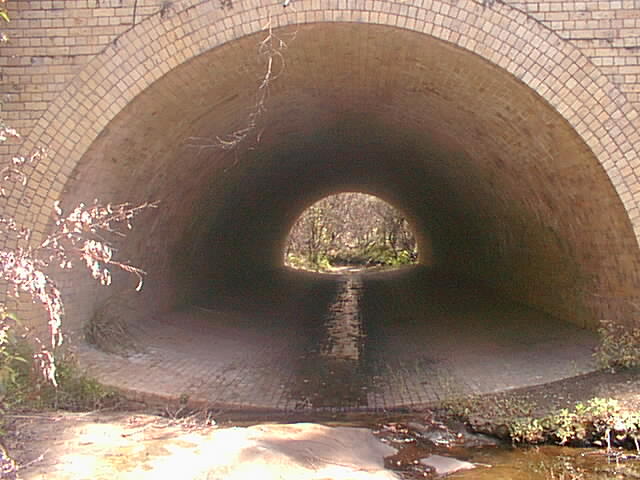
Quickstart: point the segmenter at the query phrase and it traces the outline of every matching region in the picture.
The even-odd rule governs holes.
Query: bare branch
[[[134,218],[141,212],[158,206],[157,202],[147,202],[134,206],[128,203],[102,205],[96,200],[90,207],[80,203],[66,217],[58,201],[53,204],[53,211],[56,217],[54,230],[39,245],[31,246],[31,229],[21,225],[12,217],[0,215],[0,236],[5,237],[5,245],[18,245],[0,250],[0,278],[9,285],[9,294],[19,298],[21,294],[27,294],[33,302],[41,305],[47,314],[50,339],[48,348],[37,338],[33,338],[39,347],[34,359],[39,370],[47,381],[56,386],[56,373],[53,352],[62,344],[63,338],[61,327],[64,315],[64,306],[60,290],[49,273],[49,267],[56,266],[62,269],[72,268],[72,259],[79,258],[84,262],[94,278],[104,285],[111,284],[111,273],[109,267],[114,267],[136,276],[138,280],[137,291],[141,290],[145,273],[142,269],[114,259],[114,247],[109,237],[124,237],[126,231],[131,230]],[[29,174],[24,171],[25,166],[39,161],[45,157],[44,149],[37,149],[28,157],[14,156],[7,166],[0,169],[0,198],[7,197],[7,184],[26,186]],[[16,131],[8,127],[0,119],[0,142],[20,137]],[[3,307],[0,311],[0,331],[8,328],[10,316]]]
[[[199,152],[211,148],[226,150],[233,150],[255,133],[255,142],[259,143],[264,132],[264,128],[258,129],[261,120],[267,109],[267,102],[272,84],[282,75],[285,70],[286,64],[283,52],[288,48],[288,43],[274,32],[271,15],[268,20],[263,29],[266,33],[265,37],[259,42],[257,52],[259,58],[263,59],[264,65],[264,73],[257,88],[255,102],[247,116],[244,126],[225,136],[216,136],[214,143],[209,139],[198,137],[189,137],[190,141],[199,142],[201,141],[205,143],[190,143],[185,146],[199,148]],[[297,35],[297,30],[289,35],[289,42],[293,41]],[[289,1],[282,5],[287,6]]]

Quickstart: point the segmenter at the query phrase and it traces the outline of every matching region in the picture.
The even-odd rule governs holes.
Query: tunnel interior
[[[217,139],[245,127],[266,67],[256,48],[265,33],[235,40],[178,66],[140,94],[105,128],[79,163],[63,195],[63,206],[93,197],[106,201],[160,201],[160,209],[140,217],[117,255],[143,267],[148,273],[144,290],[136,301],[143,317],[186,307],[250,298],[274,304],[285,301],[308,277],[291,278],[283,274],[282,253],[289,229],[305,208],[326,195],[353,190],[376,195],[407,213],[418,237],[419,249],[432,252],[424,268],[549,315],[559,322],[595,329],[601,318],[624,320],[627,306],[618,299],[632,296],[638,270],[638,246],[624,208],[602,166],[575,131],[542,97],[505,71],[474,54],[426,35],[384,26],[338,23],[289,27],[278,33],[288,41],[282,73],[273,81],[255,132],[234,149],[222,149]],[[85,321],[106,294],[84,281],[86,303],[76,306],[77,322]],[[417,276],[403,286],[412,297],[429,296],[432,282]]]

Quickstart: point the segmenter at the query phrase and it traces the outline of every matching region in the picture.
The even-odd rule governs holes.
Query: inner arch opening
[[[405,215],[390,204],[373,195],[357,192],[344,192],[325,197],[305,209],[289,231],[283,257],[285,266],[296,269],[329,273],[350,272],[403,266],[417,264],[419,261],[417,236]]]

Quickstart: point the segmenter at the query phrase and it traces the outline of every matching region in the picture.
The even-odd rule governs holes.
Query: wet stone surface
[[[269,305],[252,305],[250,297],[205,303],[137,323],[132,331],[140,350],[127,356],[111,355],[81,343],[77,346],[79,361],[98,379],[145,400],[187,399],[191,404],[227,410],[240,409],[334,412],[350,410],[382,411],[419,407],[460,395],[486,393],[550,382],[594,370],[592,351],[597,341],[596,335],[533,310],[450,281],[432,277],[416,268],[391,273],[308,276],[302,280],[287,271],[296,287],[285,295],[280,292]]]
[[[329,306],[328,311],[322,323],[317,326],[309,337],[309,348],[299,359],[298,372],[290,392],[291,397],[298,400],[295,408],[319,408],[336,406],[357,408],[367,405],[367,390],[370,383],[369,374],[363,361],[363,350],[365,346],[365,333],[360,308],[362,289],[362,279],[358,276],[349,276],[339,282],[336,296]]]

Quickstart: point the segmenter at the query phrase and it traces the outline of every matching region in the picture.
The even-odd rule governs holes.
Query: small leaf
[[[0,17],[4,19],[5,21],[10,22],[10,19],[8,13],[5,11],[0,11]]]

